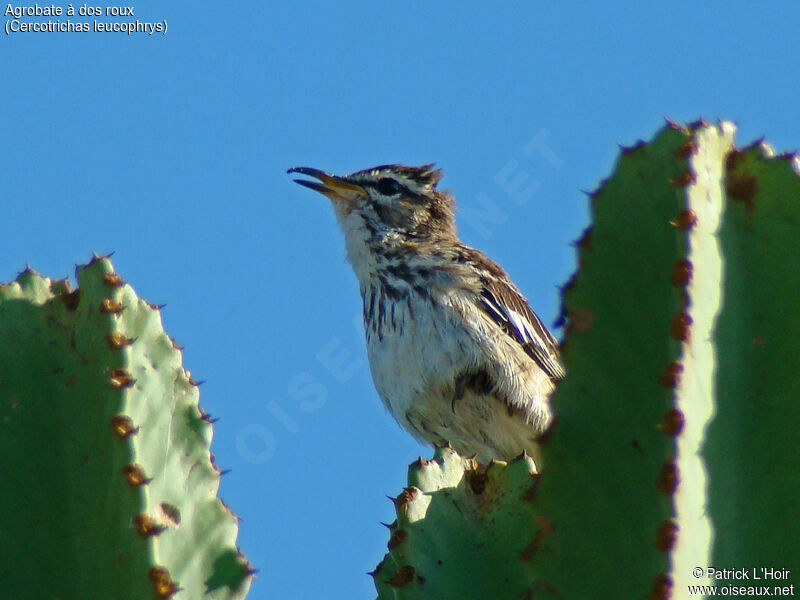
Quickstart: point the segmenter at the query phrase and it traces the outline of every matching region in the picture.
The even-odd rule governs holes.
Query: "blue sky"
[[[447,172],[442,184],[458,196],[461,236],[503,264],[546,322],[552,323],[558,311],[558,288],[574,269],[573,243],[587,223],[586,196],[612,168],[618,146],[651,137],[667,117],[680,121],[725,118],[738,122],[741,145],[764,135],[780,152],[800,145],[800,44],[796,42],[800,5],[793,2],[613,3],[553,8],[534,2],[491,3],[329,3],[211,2],[133,2],[139,21],[167,21],[167,35],[108,33],[14,33],[1,41],[3,174],[0,178],[0,281],[11,280],[28,263],[47,276],[64,277],[94,252],[115,252],[114,265],[143,298],[164,304],[164,326],[184,348],[184,365],[201,381],[201,403],[218,421],[212,450],[225,474],[220,495],[241,517],[239,545],[260,571],[249,598],[373,598],[370,571],[383,556],[394,511],[386,497],[404,488],[407,463],[430,452],[401,430],[381,406],[370,380],[359,322],[360,300],[355,279],[344,259],[343,242],[326,199],[292,183],[284,171],[295,164],[344,173],[387,162],[437,163]]]

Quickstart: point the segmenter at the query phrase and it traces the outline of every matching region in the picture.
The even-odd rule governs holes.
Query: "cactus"
[[[493,462],[485,467],[477,465],[474,460],[463,458],[450,448],[438,448],[432,461],[421,459],[409,467],[409,487],[394,500],[397,510],[397,520],[390,528],[389,555],[373,574],[381,598],[392,598],[395,589],[404,598],[515,598],[526,586],[531,574],[518,566],[527,564],[525,558],[532,550],[528,537],[529,525],[535,518],[532,502],[536,480],[533,460],[524,455],[511,463]],[[469,572],[480,576],[470,578]]]
[[[800,294],[800,179],[795,155],[776,156],[761,142],[739,151],[733,145],[734,127],[726,122],[713,127],[701,122],[687,127],[669,124],[650,142],[623,149],[614,174],[591,196],[592,224],[578,242],[579,269],[563,291],[563,318],[567,330],[561,347],[568,375],[551,398],[555,421],[541,441],[541,462],[535,485],[520,479],[507,501],[497,498],[496,512],[535,515],[500,534],[483,522],[475,524],[468,513],[433,497],[424,516],[413,523],[419,529],[427,520],[432,539],[407,536],[401,554],[395,546],[375,575],[379,598],[416,598],[415,582],[426,582],[437,564],[457,558],[467,566],[454,575],[461,590],[480,589],[487,579],[512,582],[491,596],[507,598],[684,598],[690,585],[715,585],[706,568],[738,568],[763,577],[759,584],[790,588],[791,579],[765,579],[759,568],[789,569],[788,578],[800,574],[800,520],[796,519],[800,480],[795,429],[800,419],[800,313],[794,305]],[[501,566],[477,558],[517,546],[526,538],[525,553],[507,554]],[[411,566],[416,579],[399,586],[386,583]],[[471,544],[459,532],[487,526],[493,535],[474,534]],[[490,597],[446,592],[429,598]],[[397,529],[404,529],[403,516],[398,508]]]
[[[220,473],[210,458],[211,420],[199,407],[196,383],[181,365],[181,351],[163,330],[158,308],[138,298],[114,270],[108,258],[97,257],[77,270],[78,289],[71,291],[68,280],[52,281],[27,269],[13,282],[0,287],[0,509],[0,579],[5,598],[149,599],[244,598],[253,570],[236,548],[237,519],[216,496]]]

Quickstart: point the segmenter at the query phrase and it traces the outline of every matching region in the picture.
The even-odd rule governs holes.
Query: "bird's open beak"
[[[316,178],[320,182],[301,179],[295,179],[294,181],[304,186],[321,193],[333,200],[343,202],[347,207],[352,207],[358,198],[366,198],[367,194],[362,186],[348,182],[342,178],[322,171],[317,169],[305,167],[294,167],[287,170],[287,173],[297,173]]]

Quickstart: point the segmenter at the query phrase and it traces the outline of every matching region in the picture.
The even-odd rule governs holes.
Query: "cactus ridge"
[[[481,467],[472,460],[461,457],[450,448],[438,448],[432,461],[421,459],[409,467],[409,487],[395,499],[398,520],[390,526],[389,553],[372,574],[380,598],[495,598],[516,597],[531,590],[530,573],[525,568],[537,536],[530,526],[534,518],[531,499],[537,481],[533,459],[522,456],[511,463],[495,462]]]
[[[0,531],[15,544],[0,544],[0,577],[5,592],[16,598],[195,598],[226,599],[245,597],[253,570],[236,548],[237,518],[216,497],[220,475],[210,458],[211,427],[198,406],[199,393],[181,362],[181,355],[163,329],[158,309],[143,300],[115,273],[108,258],[97,257],[77,269],[78,289],[72,290],[67,280],[52,281],[27,268],[14,282],[0,286],[0,478],[4,483]]]

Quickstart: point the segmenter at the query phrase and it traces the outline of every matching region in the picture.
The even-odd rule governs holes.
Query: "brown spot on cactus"
[[[148,483],[152,480],[147,477],[143,469],[140,465],[133,463],[123,466],[123,473],[128,484],[133,487],[137,487]]]
[[[594,227],[587,227],[584,231],[581,237],[578,241],[577,246],[582,249],[591,249],[591,235]]]
[[[671,551],[676,542],[679,528],[676,522],[671,519],[667,519],[660,524],[656,535],[655,546],[657,550],[663,553]]]
[[[685,187],[692,183],[696,180],[695,174],[690,171],[687,171],[679,175],[669,179],[670,184],[676,187]]]
[[[467,479],[471,490],[477,495],[481,494],[486,490],[487,478],[485,471],[476,470],[478,471],[473,471],[467,474]]]
[[[429,461],[420,456],[419,458],[410,465],[410,468],[415,469],[423,468],[427,466],[431,461]]]
[[[152,567],[149,572],[149,579],[153,582],[156,595],[160,598],[169,598],[179,591],[180,589],[176,583],[172,581],[168,571],[162,567]]]
[[[735,170],[738,166],[740,162],[744,157],[743,153],[740,150],[734,149],[725,157],[725,170],[730,171]],[[758,140],[754,143],[758,144]]]
[[[684,258],[685,259],[678,259],[674,264],[670,280],[675,287],[682,288],[686,287],[691,280],[692,276],[693,266],[689,260]]]
[[[398,588],[408,585],[414,578],[415,572],[415,568],[409,565],[399,568],[396,572],[394,576],[390,578],[387,582],[391,587]]]
[[[527,545],[520,553],[520,559],[524,562],[529,561],[538,550],[543,540],[549,536],[553,532],[555,528],[549,520],[539,514],[535,519],[538,527],[537,531],[532,542]]]
[[[116,314],[122,311],[123,309],[122,303],[120,301],[110,298],[106,298],[101,301],[100,307],[100,311],[104,313]]]
[[[729,175],[726,179],[726,190],[728,194],[732,199],[744,202],[746,212],[750,214],[754,213],[754,198],[757,191],[757,185],[755,177],[747,177],[741,176]]]
[[[158,506],[161,512],[164,516],[175,525],[179,525],[181,521],[181,517],[179,509],[173,505],[165,502],[161,502]]]
[[[658,484],[659,491],[665,495],[671,495],[675,493],[679,483],[679,473],[677,465],[671,458],[663,464],[659,475]]]
[[[685,418],[682,412],[676,408],[671,408],[665,412],[662,424],[657,427],[663,431],[665,435],[672,437],[679,435],[682,431],[685,423]]]
[[[670,221],[670,225],[682,231],[686,231],[694,227],[697,223],[697,216],[695,212],[689,208],[680,212],[676,218],[672,221]]]
[[[166,528],[159,524],[152,517],[142,512],[134,517],[133,522],[139,535],[146,538],[158,535]]]
[[[533,482],[529,489],[525,492],[523,496],[523,500],[530,502],[534,502],[537,494],[539,484],[541,480],[541,475],[537,473],[533,473],[531,476]]]
[[[688,341],[690,337],[690,327],[694,321],[687,312],[683,311],[675,315],[672,320],[670,330],[670,338],[680,341]]]
[[[688,124],[688,129],[690,130],[694,130],[707,127],[708,126],[708,122],[701,118]]]
[[[66,307],[70,311],[74,311],[78,308],[80,299],[80,290],[75,290],[75,291],[63,294],[61,297],[62,301]]]
[[[125,438],[135,434],[139,431],[139,428],[135,426],[131,418],[125,415],[117,415],[111,419],[111,427],[114,434],[121,438]]]
[[[659,382],[661,386],[667,389],[673,389],[677,387],[680,382],[682,371],[683,373],[684,368],[682,364],[678,362],[673,362],[666,365],[659,379]]]
[[[538,548],[538,538],[533,541],[526,546],[520,553],[519,558],[524,562],[528,562],[533,556]],[[537,538],[539,537],[537,531]]]
[[[543,535],[548,535],[555,531],[555,526],[545,517],[541,515],[536,515],[535,519],[538,526]]]
[[[690,139],[683,143],[678,150],[677,155],[680,158],[687,158],[695,153],[697,149],[697,144],[694,139]]]
[[[103,283],[110,287],[117,287],[123,285],[124,281],[120,275],[115,272],[106,272],[103,276]]]
[[[405,512],[409,503],[413,501],[419,491],[419,489],[415,487],[409,487],[404,490],[400,495],[398,495],[394,502],[398,510]]]
[[[584,333],[590,329],[594,319],[594,315],[587,309],[583,308],[577,308],[569,313],[569,324],[567,329],[567,333],[578,332]]]
[[[671,596],[671,592],[673,585],[671,577],[667,573],[663,574],[659,574],[653,579],[652,589],[648,600],[668,600]]]
[[[132,343],[133,339],[125,337],[123,334],[117,332],[108,334],[107,338],[109,345],[111,349],[120,349],[123,347]]]
[[[733,199],[744,203],[746,212],[752,214],[754,211],[754,198],[758,190],[757,181],[755,177],[736,172],[737,167],[742,155],[740,152],[733,151],[727,155],[725,169],[726,167],[725,185],[727,194]]]
[[[406,531],[401,529],[397,529],[392,532],[387,546],[390,551],[407,541],[408,535]]]
[[[128,372],[123,369],[113,369],[111,372],[110,381],[112,386],[116,388],[124,388],[131,387],[135,381]]]

